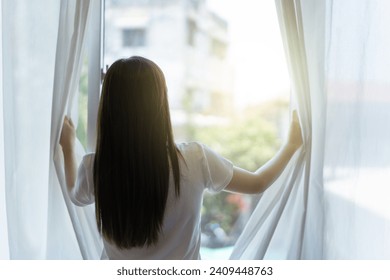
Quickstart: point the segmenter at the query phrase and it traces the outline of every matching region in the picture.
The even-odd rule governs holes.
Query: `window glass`
[[[88,107],[88,62],[85,55],[84,57],[83,64],[82,63],[79,85],[79,89],[77,97],[77,104],[78,118],[76,131],[76,135],[83,147],[85,151],[87,147],[87,141]]]
[[[122,31],[122,46],[125,47],[140,47],[145,46],[145,29],[141,28],[124,28]]]
[[[190,19],[188,19],[187,22],[187,42],[189,46],[195,46],[195,41],[197,30],[197,26],[194,20]]]

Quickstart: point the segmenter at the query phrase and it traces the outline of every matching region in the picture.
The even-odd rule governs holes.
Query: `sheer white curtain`
[[[390,259],[390,127],[390,35],[390,18],[388,14],[390,2],[386,0],[366,1],[346,1],[328,1],[327,9],[329,14],[327,25],[327,68],[326,83],[327,89],[326,100],[327,108],[325,117],[326,121],[324,157],[324,258]]]
[[[386,13],[390,8],[389,1],[348,0],[344,1],[276,0],[276,4],[289,65],[293,91],[302,122],[305,141],[305,155],[292,162],[283,175],[263,196],[252,218],[236,246],[231,258],[332,259],[390,259],[390,191],[389,187],[390,177],[390,78],[390,39],[388,35],[390,20]],[[293,173],[303,164],[303,173]]]
[[[9,251],[10,258],[15,259],[45,258],[46,252],[47,222],[48,192],[48,172],[50,115],[54,62],[58,24],[59,2],[55,1],[12,1],[2,0],[2,24],[3,46],[2,52],[3,86],[3,106],[5,189]],[[43,18],[41,10],[43,7],[47,12]]]
[[[72,108],[71,96],[76,93],[81,59],[81,51],[85,36],[85,30],[92,3],[96,4],[100,1],[86,1],[68,0],[56,1],[46,0],[28,1],[1,0],[2,16],[2,100],[3,117],[0,129],[4,142],[4,158],[0,165],[4,171],[4,183],[0,181],[1,200],[5,200],[0,209],[1,221],[1,257],[15,259],[56,259],[99,258],[101,251],[100,242],[92,232],[93,223],[88,223],[93,217],[88,209],[80,211],[69,206],[67,197],[62,194],[59,182],[63,182],[63,174],[56,175],[53,159],[59,167],[62,163],[57,144],[62,121],[66,108]],[[0,144],[0,161],[3,152]],[[80,223],[85,225],[81,230]]]
[[[63,154],[61,148],[58,144],[65,112],[67,110],[66,114],[73,119],[77,121],[77,112],[72,114],[72,108],[77,108],[73,102],[77,92],[80,75],[80,70],[82,62],[82,51],[86,37],[86,32],[88,15],[91,13],[93,4],[91,0],[77,1],[61,1],[60,18],[60,23],[57,44],[52,109],[52,113],[50,153],[49,182],[49,199],[50,203],[48,211],[48,247],[50,248],[47,253],[47,258],[61,258],[62,255],[57,255],[58,250],[53,251],[52,248],[60,248],[64,240],[71,242],[72,235],[66,231],[70,227],[62,223],[62,229],[58,224],[58,219],[64,220],[69,216],[72,223],[72,229],[76,235],[77,245],[75,248],[71,248],[71,252],[76,252],[79,250],[83,259],[99,259],[102,254],[102,242],[99,236],[96,225],[93,205],[82,208],[74,206],[67,195],[66,185],[64,173]],[[68,211],[65,211],[61,205],[56,202],[60,200],[64,200]],[[94,5],[100,5],[100,1],[94,1]],[[80,147],[80,159],[84,152]]]
[[[0,234],[1,232],[0,241],[0,259],[9,259],[8,231],[6,209],[5,191],[4,156],[4,143],[2,139],[4,139],[3,113],[3,74],[2,67],[0,67]],[[0,35],[0,65],[2,66],[2,52],[3,32]],[[2,9],[2,5],[0,5],[0,19],[1,19]],[[2,30],[2,19],[0,21],[0,30]]]

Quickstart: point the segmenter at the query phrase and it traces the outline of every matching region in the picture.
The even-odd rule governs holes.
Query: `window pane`
[[[88,107],[88,62],[85,55],[85,58],[82,65],[80,78],[79,85],[79,91],[77,97],[78,118],[76,131],[76,135],[83,147],[86,151],[87,145],[87,141]]]
[[[123,29],[122,30],[122,46],[125,47],[140,47],[145,46],[145,38],[146,34],[145,33],[145,29],[141,28],[125,28]]]

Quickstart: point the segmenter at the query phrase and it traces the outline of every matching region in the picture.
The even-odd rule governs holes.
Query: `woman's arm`
[[[75,184],[77,173],[77,165],[75,151],[75,136],[76,134],[74,126],[71,120],[65,117],[61,134],[60,139],[60,144],[62,147],[64,156],[65,174],[68,193],[72,193],[71,192]]]
[[[303,142],[302,140],[301,129],[296,111],[293,111],[292,121],[291,121],[287,143],[283,145],[276,155],[264,165],[254,172],[247,171],[238,167],[234,167],[232,180],[226,188],[225,190],[228,191],[249,194],[254,194],[263,192],[279,177],[298,148],[300,148]]]

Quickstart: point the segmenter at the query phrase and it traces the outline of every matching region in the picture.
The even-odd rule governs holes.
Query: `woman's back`
[[[139,247],[135,247],[128,249],[120,249],[114,244],[108,240],[104,240],[105,249],[108,259],[199,259],[200,240],[201,234],[200,224],[202,200],[204,191],[218,192],[225,188],[230,181],[233,173],[233,166],[231,162],[221,157],[205,146],[195,142],[176,145],[182,156],[180,160],[180,182],[181,190],[179,198],[175,194],[175,189],[171,173],[169,190],[162,229],[156,244],[148,246]],[[88,154],[84,158],[82,163],[78,171],[78,176],[72,198],[73,202],[80,206],[92,203],[94,202],[94,198],[92,174],[92,165],[94,161],[94,154]]]

